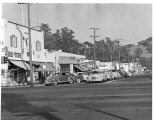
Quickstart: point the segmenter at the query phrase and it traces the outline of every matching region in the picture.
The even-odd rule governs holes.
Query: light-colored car
[[[106,71],[103,71],[106,76],[107,74],[107,80],[114,80],[115,77],[114,76],[113,72],[110,70]]]
[[[122,77],[118,71],[116,70],[112,70],[113,73],[115,77],[115,79],[119,79],[122,78]]]
[[[90,77],[90,74],[92,73],[88,72],[77,72],[78,80],[78,82],[86,82],[86,79],[87,81]]]
[[[128,76],[132,76],[132,73],[131,72],[127,72]]]
[[[91,73],[91,75],[89,75],[89,79],[85,81],[88,82],[103,82],[107,80],[107,76],[105,74],[104,75],[102,70],[101,70],[93,70]]]

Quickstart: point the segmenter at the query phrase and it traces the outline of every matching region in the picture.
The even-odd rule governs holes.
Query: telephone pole
[[[28,20],[28,31],[29,45],[29,54],[30,68],[30,73],[31,87],[33,87],[34,86],[33,81],[33,74],[32,61],[32,52],[31,39],[31,29],[30,16],[30,9],[31,3],[17,3],[19,4],[23,4],[21,5],[26,4],[27,6]],[[23,7],[23,6],[22,5],[22,7]]]
[[[120,41],[118,39],[118,43],[119,53],[119,71],[120,69]]]
[[[89,36],[94,38],[94,71],[96,68],[96,62],[95,64],[96,56],[95,50],[96,46],[95,41],[96,37],[100,37],[98,36],[96,36],[96,30],[100,29],[98,28],[93,27],[95,28],[89,28],[94,30],[94,36]]]
[[[30,67],[30,75],[31,83],[31,87],[33,87],[34,86],[33,81],[33,75],[32,62],[32,52],[31,39],[31,30],[30,17],[30,3],[27,3],[28,15],[28,28],[29,42],[29,53]]]
[[[118,39],[114,41],[115,45],[116,43],[118,47],[118,51],[119,53],[118,57],[119,61],[118,59],[119,63],[119,71],[120,69],[120,41],[119,40],[121,39]]]

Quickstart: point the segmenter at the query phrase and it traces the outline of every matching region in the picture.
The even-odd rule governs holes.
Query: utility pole
[[[26,4],[27,5],[28,19],[28,31],[29,45],[29,54],[30,68],[30,73],[31,87],[33,87],[34,86],[33,81],[33,74],[32,61],[32,52],[31,39],[31,30],[30,17],[30,8],[31,4],[29,3],[17,3],[19,4],[23,4],[21,5]]]
[[[118,51],[119,53],[118,57],[119,61],[118,59],[119,63],[119,71],[120,69],[120,42],[118,38],[117,40],[113,41],[114,45],[114,48],[112,49],[115,49],[115,45],[119,46],[118,47]],[[112,59],[112,58],[111,57],[111,59]]]
[[[128,73],[129,71],[129,50],[128,52]]]
[[[32,52],[31,39],[31,30],[30,17],[30,3],[27,3],[28,15],[28,28],[29,42],[29,54],[30,68],[30,75],[31,83],[31,87],[33,87],[34,86],[33,81],[33,75],[32,62]]]
[[[119,53],[119,71],[120,69],[120,41],[118,39],[118,43]]]
[[[96,58],[95,47],[96,49],[95,38],[100,36],[96,36],[96,30],[100,29],[98,28],[94,28],[96,27],[92,28],[89,28],[94,30],[94,36],[89,36],[94,38],[94,71],[96,68],[96,63],[95,62]]]

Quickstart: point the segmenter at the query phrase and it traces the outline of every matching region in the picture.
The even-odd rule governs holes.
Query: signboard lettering
[[[71,56],[60,56],[59,59],[64,60],[76,60],[76,58]]]
[[[64,64],[62,63],[67,64],[72,64],[70,63],[75,64],[77,64],[77,58],[76,58],[72,56],[59,56],[59,61],[58,61],[60,65],[60,63]]]
[[[7,53],[8,57],[22,58],[21,57],[21,53],[13,52],[8,51],[8,55]]]

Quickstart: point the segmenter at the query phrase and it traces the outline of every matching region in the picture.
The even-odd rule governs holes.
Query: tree
[[[113,56],[114,52],[116,49],[118,44],[114,41],[111,41],[111,39],[107,37],[104,39],[108,40],[106,42],[107,47],[108,45],[107,50],[109,51],[110,55],[111,63],[113,60]]]
[[[105,41],[103,39],[99,41],[96,41],[96,50],[97,48],[96,52],[97,50],[96,54],[97,58],[99,58],[100,61],[105,61],[106,57],[105,59],[105,54],[107,47]]]
[[[54,48],[54,44],[53,44],[55,40],[55,37],[52,35],[51,30],[48,24],[41,23],[40,27],[40,31],[43,31],[44,33],[44,48],[50,50],[52,50]]]
[[[86,57],[86,58],[91,59],[93,58],[94,49],[94,45],[91,43],[87,41],[83,43],[82,51],[81,51],[83,55],[87,56]]]
[[[40,30],[40,31],[44,31],[46,33],[51,33],[51,30],[48,24],[41,23]]]
[[[140,48],[136,48],[134,53],[136,58],[138,58],[139,59],[143,52],[144,51]]]
[[[148,52],[151,53],[152,53],[152,37],[150,37],[146,39],[139,42],[137,43],[140,45],[141,45],[145,46]]]

